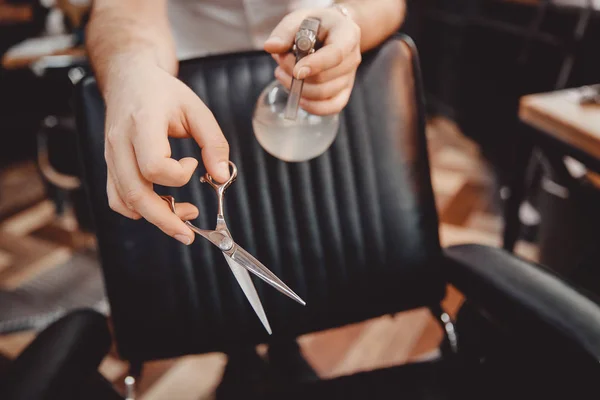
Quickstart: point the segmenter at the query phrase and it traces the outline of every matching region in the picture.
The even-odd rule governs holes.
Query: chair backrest
[[[212,57],[185,62],[180,67],[180,76],[212,110],[231,145],[231,158],[239,168],[239,176],[226,197],[225,212],[233,238],[274,272],[308,303],[304,308],[258,280],[256,285],[275,335],[298,335],[417,307],[438,304],[445,294],[445,282],[440,273],[438,223],[429,172],[422,94],[416,53],[409,38],[394,38],[364,56],[351,99],[342,116],[339,133],[332,147],[319,158],[303,163],[284,163],[264,152],[253,135],[251,120],[255,103],[262,89],[273,80],[274,63],[271,56],[258,52]],[[105,192],[106,170],[104,155],[104,105],[93,78],[86,78],[80,86],[78,116],[82,162],[96,228],[102,264],[119,351],[124,358],[138,361],[226,349],[233,342],[261,343],[268,337],[243,295],[219,251],[200,237],[190,248],[179,244],[145,221],[128,220],[110,210]],[[185,188],[160,188],[163,194],[172,194],[180,201],[191,201],[199,207],[201,213],[195,224],[211,230],[216,222],[216,199],[212,188],[199,183],[201,168]],[[198,146],[188,139],[172,141],[173,157],[191,156],[201,159]]]

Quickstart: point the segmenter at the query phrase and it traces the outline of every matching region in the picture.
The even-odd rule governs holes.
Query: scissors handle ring
[[[237,167],[233,162],[229,161],[229,164],[232,168],[229,179],[225,182],[220,184],[214,181],[211,175],[207,173],[202,177],[200,178],[200,182],[207,183],[214,188],[217,194],[218,204],[218,217],[223,218],[223,205],[224,193],[227,188],[233,183],[237,176]]]
[[[207,183],[214,188],[217,194],[218,202],[218,214],[223,220],[223,199],[225,190],[233,183],[237,176],[237,167],[233,162],[229,161],[229,165],[231,166],[230,178],[224,183],[219,183],[215,182],[211,175],[207,173],[202,177],[200,178],[200,182]],[[168,203],[170,207],[172,212],[175,213],[176,209],[176,203],[174,197],[170,196],[161,196],[162,199]]]
[[[173,213],[176,213],[176,202],[174,197],[172,196],[162,195],[164,196],[160,196],[162,199],[168,203],[170,208]]]
[[[222,194],[233,182],[237,176],[237,168],[235,164],[231,161],[229,161],[229,165],[231,166],[231,170],[230,177],[227,181],[223,183],[219,183],[215,181],[209,173],[207,173],[202,177],[200,178],[200,182],[207,183],[214,188],[217,192]]]

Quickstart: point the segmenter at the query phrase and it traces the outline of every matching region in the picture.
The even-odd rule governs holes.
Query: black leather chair
[[[83,309],[72,311],[43,330],[36,338],[8,367],[0,377],[0,398],[8,400],[61,399],[74,399],[78,398],[110,400],[118,397],[110,397],[110,394],[117,395],[108,382],[97,372],[99,365],[111,347],[111,337],[105,317],[94,310]],[[100,397],[94,397],[95,393],[107,394]]]
[[[222,56],[184,62],[180,69],[181,77],[212,109],[231,145],[231,158],[239,167],[239,177],[225,199],[230,228],[237,241],[254,254],[308,302],[303,308],[258,281],[257,286],[275,336],[290,337],[425,306],[441,319],[447,335],[442,360],[417,363],[257,393],[247,393],[250,398],[387,398],[425,399],[470,398],[535,398],[567,393],[577,399],[577,393],[593,394],[600,356],[600,309],[595,302],[545,269],[499,249],[471,244],[442,250],[438,236],[438,222],[430,178],[418,57],[412,42],[407,37],[393,38],[364,57],[350,103],[343,113],[339,135],[328,153],[308,163],[287,164],[267,155],[253,138],[251,120],[254,103],[263,87],[272,80],[273,60],[261,52]],[[227,351],[235,342],[252,345],[270,340],[216,250],[200,239],[187,248],[144,221],[127,220],[110,210],[105,193],[106,169],[104,159],[104,106],[92,77],[81,81],[78,113],[84,180],[93,213],[119,355],[132,363],[134,374],[145,361],[213,351]],[[200,206],[199,226],[213,226],[216,210],[214,192],[200,184],[196,176],[185,188],[158,188],[161,192]],[[468,298],[455,327],[440,305],[450,281]],[[173,140],[174,157],[200,156],[198,148],[191,140]]]

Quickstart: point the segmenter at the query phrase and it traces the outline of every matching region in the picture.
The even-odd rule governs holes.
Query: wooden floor
[[[36,169],[28,164],[0,173],[0,288],[10,290],[18,287],[39,274],[64,262],[83,248],[93,248],[93,238],[83,237],[78,233],[72,217],[68,215],[56,219],[52,204],[44,199],[42,183],[35,178]],[[486,166],[480,158],[477,147],[463,137],[450,122],[443,119],[429,121],[428,131],[432,168],[432,176],[441,225],[440,236],[443,245],[471,242],[500,246],[501,223],[493,194],[493,182]],[[322,377],[332,377],[357,371],[398,364],[436,355],[436,349],[443,332],[427,310],[415,310],[393,316],[388,316],[346,327],[300,337],[299,342],[308,361]],[[138,389],[143,400],[173,398],[180,400],[210,398],[220,379],[227,358],[222,354],[211,354],[150,363]],[[29,331],[0,336],[0,355],[11,358],[17,355],[35,336],[34,332]],[[128,366],[111,354],[102,363],[101,372],[120,389]],[[449,314],[454,315],[461,304],[462,295],[450,286],[444,304]],[[529,244],[519,242],[516,251],[528,259],[536,260],[536,248]]]

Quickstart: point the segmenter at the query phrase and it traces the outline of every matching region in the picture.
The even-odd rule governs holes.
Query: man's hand
[[[107,107],[105,156],[108,170],[107,191],[110,206],[114,211],[133,219],[145,218],[167,234],[188,245],[194,241],[194,233],[181,221],[197,218],[198,209],[190,203],[177,203],[176,216],[153,189],[153,184],[174,187],[183,186],[189,181],[199,162],[194,158],[172,159],[168,137],[181,138],[193,137],[202,149],[202,158],[207,171],[218,181],[223,182],[229,178],[229,168],[228,164],[229,150],[228,144],[211,112],[188,86],[153,63],[136,60],[132,57],[121,60],[121,67],[113,72],[120,75],[104,92]]]
[[[361,61],[361,29],[353,20],[334,8],[321,8],[295,11],[287,15],[274,30],[264,46],[265,50],[270,53],[279,65],[275,71],[275,76],[288,90],[291,85],[292,77],[305,80],[302,91],[301,107],[312,114],[321,115],[335,114],[341,111],[347,104],[353,87],[356,71]],[[296,33],[302,21],[308,17],[315,17],[321,20],[318,38],[324,45],[314,53],[305,57],[296,64],[295,56],[290,51],[293,45]]]

